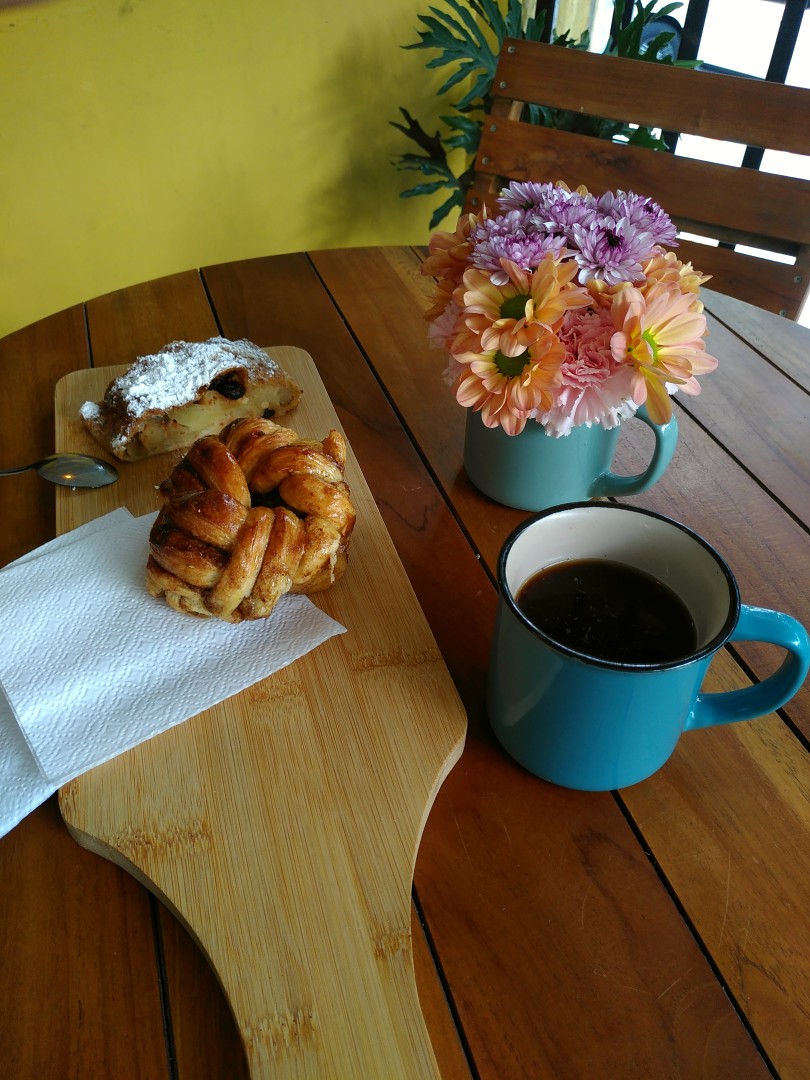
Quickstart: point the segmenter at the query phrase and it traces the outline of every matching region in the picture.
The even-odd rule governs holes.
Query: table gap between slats
[[[458,496],[457,490],[458,486],[457,481],[455,488],[452,484],[448,486],[448,478],[444,477],[444,483],[440,483],[446,499],[450,500],[450,491],[456,500]],[[378,370],[376,374],[378,381],[383,382],[388,387],[390,383],[390,369],[387,367],[383,376]],[[336,302],[340,305],[345,302],[350,285],[348,285],[340,291]],[[352,310],[346,313],[346,317],[356,328],[357,322],[356,311]],[[408,425],[408,414],[405,407],[399,406],[398,411],[404,418],[406,425]],[[341,283],[342,279],[339,280],[335,275],[331,275],[330,279],[333,283],[336,289]],[[367,355],[371,353],[373,347],[367,342],[362,342]],[[319,260],[322,264],[329,261],[329,253],[324,253],[323,259]],[[413,434],[414,426],[413,419],[409,426],[409,430]],[[365,276],[368,279],[371,275],[367,269]],[[439,472],[433,469],[433,475],[439,476]],[[796,523],[803,530],[803,523]],[[751,596],[751,600],[758,600],[759,598]],[[416,415],[412,409],[411,414],[412,418]],[[400,312],[400,319],[405,318]],[[806,707],[803,712],[806,716]],[[394,273],[399,271],[399,266]],[[322,268],[321,272],[326,276]],[[767,490],[763,486],[763,492]],[[479,550],[482,545],[478,544]],[[736,667],[729,661],[731,666]],[[418,289],[413,291],[418,293]],[[375,356],[379,354],[375,351]],[[420,429],[423,433],[425,429]],[[629,471],[638,471],[634,469]]]
[[[223,295],[216,286],[221,284],[227,295],[236,301],[234,314],[230,320],[223,315],[223,324],[229,334],[246,333],[254,339],[265,336],[265,327],[270,317],[266,309],[259,311],[252,305],[246,309],[245,297],[252,293],[259,294],[273,292],[280,287],[281,275],[274,272],[274,267],[283,265],[275,260],[267,260],[259,264],[254,261],[239,268],[240,276],[244,273],[244,283],[238,290],[232,281],[226,280],[224,274],[220,283],[211,282],[211,277],[217,277],[210,270],[206,270],[206,275],[209,279],[209,284],[219,311],[223,309]],[[338,372],[339,360],[331,355],[335,350],[334,341],[330,341],[330,351],[326,353],[317,339],[318,335],[314,333],[304,341],[306,347],[329,367],[337,381],[336,385],[340,385],[340,377]],[[330,275],[328,281],[333,299],[340,309],[344,320],[351,325],[355,331],[355,313],[344,309],[343,296],[336,300],[337,291],[335,287],[336,275]],[[391,529],[407,567],[407,544],[402,548],[402,535],[395,530],[396,517],[392,517]],[[442,801],[445,789],[454,787],[454,781],[459,767],[457,766],[440,795],[434,810],[435,817],[438,805]],[[322,279],[327,279],[321,267],[321,257],[329,260],[329,253],[317,253],[313,258]],[[352,412],[357,407],[350,395],[341,404]],[[419,896],[424,902],[424,892],[417,876],[416,888]],[[360,342],[366,356],[371,355],[369,345],[360,338]],[[379,387],[381,378],[378,366],[374,365],[376,369],[375,374],[375,384]],[[302,283],[298,278],[298,271],[296,270],[297,279],[294,291],[298,292]],[[412,440],[419,441],[413,433],[413,424],[408,424]],[[428,917],[433,931],[435,916],[428,912]],[[357,440],[350,434],[353,444],[359,452]],[[441,948],[439,952],[443,963],[445,963],[445,953]],[[389,371],[387,369],[384,381],[387,389]],[[255,276],[252,287],[245,284]],[[493,597],[495,592],[491,588],[491,577],[488,583]],[[287,297],[289,303],[293,302],[288,290]],[[300,294],[297,298],[299,305],[303,304]],[[476,1061],[480,1061],[480,1053],[476,1051]],[[378,405],[376,412],[378,418],[381,414]],[[399,415],[404,415],[399,406],[397,410]],[[470,1038],[469,1028],[465,1026],[468,1038]],[[417,860],[417,875],[419,874],[419,860]],[[347,425],[351,422],[348,416],[345,421]],[[365,279],[366,287],[364,291],[368,291],[366,282],[370,279]],[[333,401],[337,395],[332,392]],[[379,470],[376,470],[374,476],[378,476]],[[373,298],[369,297],[370,303],[374,302]],[[428,831],[432,828],[429,821]],[[377,294],[372,289],[375,299]],[[416,581],[414,587],[419,587]],[[372,467],[371,461],[368,467]]]

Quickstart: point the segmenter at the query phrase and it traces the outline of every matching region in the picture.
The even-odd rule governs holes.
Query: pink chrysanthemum
[[[634,370],[632,399],[639,405],[646,402],[649,415],[654,422],[667,423],[671,417],[672,407],[668,388],[670,384],[688,394],[696,395],[701,391],[696,376],[710,372],[717,367],[717,359],[705,352],[703,338],[707,332],[705,314],[695,309],[695,297],[670,283],[655,282],[645,294],[639,289],[629,288],[617,290],[611,310],[615,331],[612,340],[613,354],[617,362],[630,364]]]
[[[455,301],[451,299],[437,316],[432,319],[428,328],[428,339],[432,347],[447,350],[451,348],[451,344],[457,329],[461,311]]]
[[[454,350],[486,353],[497,350],[509,356],[518,356],[547,331],[556,331],[566,311],[589,303],[588,294],[571,283],[577,268],[572,262],[558,262],[547,255],[531,275],[505,259],[502,265],[509,281],[503,285],[495,285],[490,274],[473,268],[465,272],[461,301],[464,311],[463,319],[469,339],[454,346]]]
[[[552,392],[559,382],[559,369],[565,354],[561,343],[555,335],[547,331],[519,356],[508,356],[497,350],[465,357],[466,373],[461,374],[456,390],[456,397],[460,404],[481,413],[483,423],[489,427],[501,426],[509,435],[520,434],[529,416],[552,405]]]
[[[429,255],[422,265],[421,270],[422,274],[437,278],[449,278],[456,284],[460,283],[468,264],[468,260],[473,248],[470,233],[477,223],[477,217],[469,214],[460,217],[454,232],[437,231],[430,238],[428,247]]]

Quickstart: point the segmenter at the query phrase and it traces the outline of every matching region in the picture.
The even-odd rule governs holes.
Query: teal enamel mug
[[[535,515],[515,529],[504,545],[498,563],[499,599],[488,681],[489,721],[500,743],[515,760],[535,775],[564,787],[585,790],[613,790],[645,780],[665,764],[685,731],[755,718],[773,712],[793,696],[807,677],[810,647],[805,627],[786,613],[741,604],[737,582],[724,560],[704,539],[680,523],[644,509],[615,504],[582,502],[558,506]],[[726,643],[739,640],[768,642],[787,650],[779,669],[756,685],[722,693],[703,693],[701,687],[713,657]]]
[[[623,475],[612,472],[612,464],[623,425],[609,430],[598,425],[574,427],[566,436],[557,437],[547,434],[541,424],[530,420],[519,435],[508,435],[500,426],[487,428],[478,412],[467,411],[463,460],[469,480],[483,493],[503,505],[531,511],[538,511],[558,504],[600,497],[629,495],[645,491],[660,479],[672,459],[677,443],[678,426],[674,416],[665,426],[652,422],[643,406],[624,424],[642,422],[653,432],[654,440],[650,461],[643,472],[633,475]]]

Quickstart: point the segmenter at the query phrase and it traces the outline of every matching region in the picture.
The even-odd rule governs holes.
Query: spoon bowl
[[[18,474],[33,470],[46,480],[58,485],[73,488],[98,488],[117,482],[118,473],[115,467],[104,460],[88,455],[73,453],[56,453],[27,465],[8,469],[0,469],[0,476]]]

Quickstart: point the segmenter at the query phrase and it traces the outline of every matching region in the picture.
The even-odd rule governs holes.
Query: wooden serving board
[[[413,972],[410,929],[410,885],[421,832],[436,791],[464,748],[466,715],[367,484],[350,449],[346,473],[358,514],[345,578],[313,600],[348,629],[304,658],[213,708],[76,779],[59,792],[63,818],[77,842],[128,869],[176,913],[192,933],[217,973],[242,1034],[252,1078],[431,1078],[439,1075],[418,1002]],[[96,491],[58,490],[57,527],[61,534],[122,504],[137,516],[157,509],[156,488],[180,453],[121,465],[119,483]],[[62,379],[56,389],[56,448],[100,454],[77,416],[84,400],[100,400],[109,381],[125,367],[77,371]],[[339,423],[310,355],[295,347],[267,350],[303,386],[302,404],[283,421],[304,437],[321,438]]]

